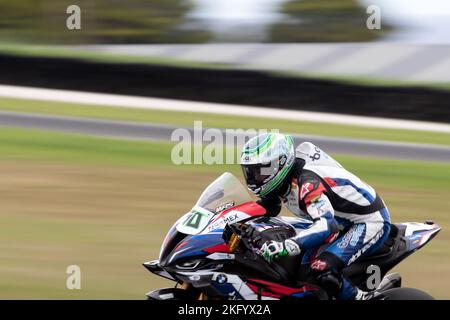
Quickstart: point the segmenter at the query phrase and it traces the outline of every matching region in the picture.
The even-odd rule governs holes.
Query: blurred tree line
[[[201,24],[192,24],[186,16],[193,6],[191,0],[27,0],[0,0],[0,42],[20,42],[44,44],[138,43],[201,43],[214,40],[214,36],[207,30],[201,28]],[[386,29],[383,25],[383,32],[365,29],[366,14],[365,9],[358,4],[357,0],[287,0],[281,10],[286,17],[283,21],[271,26],[267,38],[267,42],[369,41],[380,37]],[[72,4],[76,4],[81,7],[81,24],[82,30],[70,31],[66,28],[67,7]],[[244,39],[237,37],[237,41],[252,42],[252,39]]]
[[[366,28],[366,22],[368,15],[365,8],[359,4],[358,0],[290,0],[285,3],[281,10],[288,18],[273,26],[272,25],[270,38],[274,42],[351,42],[376,40],[392,28],[384,23],[381,30],[370,30]]]
[[[2,41],[14,42],[43,43],[61,43],[65,44],[78,43],[156,43],[161,42],[172,43],[195,42],[206,42],[209,38],[209,32],[202,30],[184,30],[178,27],[183,24],[185,15],[191,8],[191,2],[184,0],[49,0],[0,0],[0,36]],[[82,30],[70,31],[66,28],[66,20],[69,16],[66,12],[67,6],[77,4],[81,9],[81,24]]]

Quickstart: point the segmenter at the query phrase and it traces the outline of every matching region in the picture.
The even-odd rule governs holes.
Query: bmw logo
[[[216,279],[216,280],[219,284],[223,284],[227,282],[227,278],[225,274],[219,274]]]

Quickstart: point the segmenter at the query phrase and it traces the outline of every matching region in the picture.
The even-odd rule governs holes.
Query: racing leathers
[[[282,202],[293,214],[313,222],[307,229],[297,229],[296,237],[286,240],[284,246],[290,252],[303,251],[302,265],[306,264],[310,266],[311,273],[319,285],[331,295],[337,299],[355,299],[361,292],[342,276],[342,269],[354,262],[361,257],[377,250],[387,238],[390,230],[390,219],[388,211],[383,201],[373,188],[351,173],[346,170],[336,161],[312,143],[306,142],[298,146],[296,150],[296,160],[290,179],[281,196],[260,199],[260,204],[273,214],[278,214]],[[292,249],[292,243],[298,244],[299,250]]]

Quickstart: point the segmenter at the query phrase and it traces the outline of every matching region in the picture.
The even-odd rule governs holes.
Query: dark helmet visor
[[[270,177],[270,174],[263,174],[264,170],[262,170],[262,168],[269,167],[270,163],[266,165],[256,164],[258,165],[242,165],[243,173],[246,180],[248,187],[253,186],[257,188],[261,187],[266,179]]]

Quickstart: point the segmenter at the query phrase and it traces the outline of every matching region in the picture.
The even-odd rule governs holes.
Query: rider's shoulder
[[[317,146],[310,142],[302,142],[295,150],[295,157],[305,161],[305,168],[313,169],[313,167],[318,166],[327,167],[342,168],[342,165],[338,163],[338,162]]]
[[[296,156],[299,157],[303,157],[309,155],[317,146],[310,142],[304,142],[300,144],[299,144],[295,150]]]

